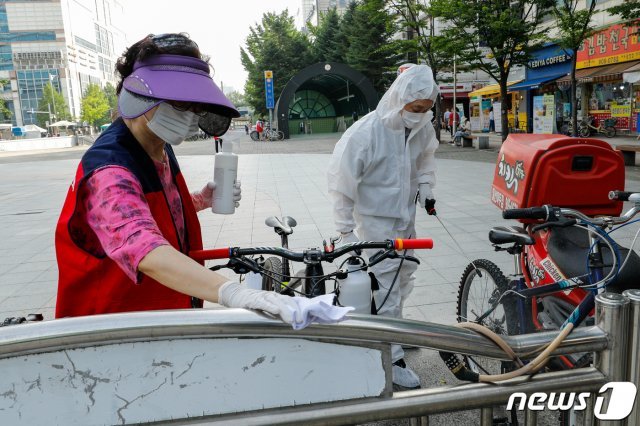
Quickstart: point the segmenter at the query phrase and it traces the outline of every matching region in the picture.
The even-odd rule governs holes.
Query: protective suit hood
[[[414,65],[407,69],[398,76],[388,90],[383,96],[376,109],[376,113],[386,127],[397,130],[402,129],[404,125],[400,114],[405,105],[419,99],[430,99],[434,102],[439,92],[439,89],[434,80],[431,68],[425,65]],[[421,123],[415,130],[418,130],[431,120],[432,114],[427,113]]]

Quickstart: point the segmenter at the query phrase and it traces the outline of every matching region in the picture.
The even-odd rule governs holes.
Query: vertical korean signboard
[[[274,97],[273,76],[273,72],[269,70],[264,72],[265,80],[265,87],[266,105],[267,109],[274,109]]]
[[[266,107],[269,111],[269,129],[272,129],[272,111],[275,105],[274,98],[273,73],[271,70],[264,71],[265,83],[265,87]]]

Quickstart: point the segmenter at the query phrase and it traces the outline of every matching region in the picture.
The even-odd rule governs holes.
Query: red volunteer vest
[[[78,196],[87,178],[100,168],[116,165],[130,170],[140,183],[152,214],[162,234],[173,247],[185,254],[192,250],[202,249],[201,229],[195,209],[171,146],[165,145],[174,181],[181,197],[186,230],[185,247],[181,245],[163,188],[153,162],[133,136],[122,120],[118,119],[101,135],[83,157],[78,167],[74,181],[69,190],[56,228],[55,243],[59,275],[56,309],[56,318],[119,312],[202,307],[202,301],[175,291],[146,276],[137,284],[130,280],[114,261],[107,257],[95,234],[87,224],[84,208]]]

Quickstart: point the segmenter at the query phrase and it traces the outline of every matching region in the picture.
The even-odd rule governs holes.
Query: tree
[[[0,99],[0,115],[2,115],[2,120],[5,121],[9,120],[12,116],[12,112],[7,108],[6,101]],[[5,86],[10,84],[10,81],[6,79],[0,79],[0,89],[4,90]]]
[[[336,51],[335,55],[340,58],[342,63],[347,63],[346,54],[349,48],[350,41],[354,35],[354,16],[357,5],[355,1],[351,1],[342,16],[339,27],[337,32],[336,43],[335,47]]]
[[[571,120],[573,132],[572,136],[576,136],[578,131],[577,122],[576,71],[577,59],[578,51],[584,40],[590,36],[593,32],[593,28],[591,22],[595,9],[596,1],[591,2],[589,9],[577,10],[578,3],[582,3],[582,0],[563,0],[561,5],[556,4],[553,8],[559,34],[557,42],[571,59],[571,71],[570,75],[571,81]]]
[[[401,50],[407,53],[408,59],[417,63],[426,62],[432,70],[434,82],[438,84],[437,76],[440,71],[450,68],[453,62],[451,53],[446,50],[446,41],[442,36],[435,33],[434,19],[431,15],[426,0],[386,0],[388,7],[395,12],[401,21],[400,25],[406,30],[408,35],[407,40],[402,40],[397,42]],[[436,111],[436,137],[440,141],[441,125],[443,117],[441,97],[439,95],[435,103]]]
[[[247,102],[246,103],[246,98],[244,94],[234,90],[226,95],[226,96],[232,103],[235,107],[245,106]]]
[[[381,94],[385,92],[395,78],[397,66],[401,58],[391,40],[397,32],[396,18],[385,9],[385,0],[363,0],[357,4],[354,10],[351,27],[347,34],[349,42],[345,56],[347,64],[359,71],[369,78],[377,91]]]
[[[503,141],[508,136],[508,100],[507,83],[510,71],[514,66],[527,64],[533,52],[541,47],[547,30],[540,22],[554,4],[556,0],[432,0],[430,10],[433,16],[441,18],[448,26],[442,31],[449,41],[447,47],[451,53],[455,53],[460,62],[489,74],[500,86],[502,133]]]
[[[311,33],[315,38],[312,46],[313,62],[345,62],[344,55],[344,50],[340,48],[340,17],[335,8],[331,8],[320,16],[319,26],[311,27]]]
[[[95,84],[89,84],[81,101],[81,119],[91,124],[92,126],[97,127],[111,121],[105,118],[110,108],[107,97],[100,87]]]
[[[620,15],[623,20],[631,20],[640,19],[640,0],[627,0],[619,5],[609,8],[607,11],[612,14],[616,14]]]
[[[105,88],[104,86],[103,91],[107,99],[109,105],[109,109],[105,115],[105,120],[106,120],[105,124],[111,122],[117,111],[118,106],[117,105],[118,100],[115,87],[110,83],[106,83]]]
[[[53,122],[63,120],[68,120],[70,116],[66,102],[62,94],[57,91],[50,82],[43,87],[43,95],[39,102],[38,109],[40,111],[51,111],[51,116],[47,113],[37,113],[36,117],[38,124],[42,127],[46,127],[46,122],[51,121]]]
[[[277,99],[290,79],[302,69],[311,63],[310,42],[306,36],[296,29],[294,20],[286,10],[279,14],[273,13],[264,13],[260,24],[250,27],[250,33],[246,40],[246,46],[241,49],[241,61],[248,74],[248,78],[245,84],[245,94],[247,102],[252,106],[258,116],[268,116],[265,101],[264,70],[272,70],[274,74],[274,95]]]

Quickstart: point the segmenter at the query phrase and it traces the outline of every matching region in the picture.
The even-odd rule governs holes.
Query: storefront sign
[[[612,103],[611,106],[611,117],[629,117],[631,114],[631,105],[619,105],[616,103]]]
[[[482,130],[481,117],[481,97],[472,97],[470,100],[470,113],[471,131],[478,131]]]
[[[501,106],[501,102],[494,102],[493,104],[494,118],[495,132],[497,133],[501,133],[502,131],[502,123]]]
[[[636,34],[638,31],[638,22],[629,26],[625,26],[621,24],[617,24],[596,33],[584,41],[581,47],[578,51],[577,60],[577,69],[613,64],[621,62],[625,62],[640,59],[640,43]]]
[[[484,129],[488,130],[489,128],[489,119],[490,109],[492,105],[492,103],[491,99],[484,99],[482,100],[481,109],[482,107],[481,116],[481,123],[482,129]]]
[[[555,116],[554,99],[554,95],[545,95],[543,96],[534,96],[533,101],[533,131],[537,134],[553,134],[553,124]]]
[[[559,64],[564,63],[570,60],[570,57],[563,53],[561,54],[544,58],[540,58],[534,59],[528,62],[528,68],[533,69],[541,67]]]
[[[473,84],[469,82],[470,83],[460,83],[456,84],[456,91],[460,94],[464,92],[470,92],[474,90],[473,85]],[[442,94],[447,93],[453,93],[453,84],[443,84],[439,86],[441,95]]]

